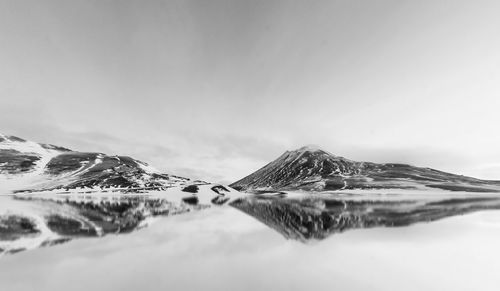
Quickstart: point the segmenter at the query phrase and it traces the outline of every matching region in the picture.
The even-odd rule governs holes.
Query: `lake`
[[[7,195],[0,197],[0,248],[3,252],[0,258],[0,290],[479,290],[500,290],[500,280],[496,271],[500,269],[500,197],[490,194],[435,192],[388,192],[352,191],[344,193],[313,195],[306,193],[289,193],[236,197],[219,205],[162,197],[162,193],[136,196],[131,195],[59,196],[40,197]]]

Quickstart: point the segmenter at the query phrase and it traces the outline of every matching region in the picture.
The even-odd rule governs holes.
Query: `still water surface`
[[[180,211],[170,215],[182,204],[175,204],[170,213],[152,217],[145,217],[130,231],[118,233],[112,224],[106,224],[114,233],[103,233],[99,238],[69,229],[70,223],[58,220],[66,227],[51,228],[63,231],[72,241],[11,253],[4,252],[0,260],[0,290],[500,290],[500,214],[498,197],[461,195],[449,196],[437,194],[423,197],[412,195],[397,195],[378,197],[358,195],[332,196],[325,198],[298,197],[288,198],[242,198],[246,201],[209,208],[197,206],[189,211]],[[76,203],[32,200],[15,200],[11,197],[1,197],[0,201],[4,207],[3,217],[20,211],[54,215],[64,210],[66,214],[83,219],[84,214],[74,212]],[[4,250],[14,240],[4,235]],[[106,215],[113,215],[106,206]]]

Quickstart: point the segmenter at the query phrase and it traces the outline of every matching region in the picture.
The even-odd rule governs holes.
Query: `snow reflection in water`
[[[0,260],[0,290],[138,290],[263,290],[331,290],[333,286],[341,290],[471,290],[480,285],[482,290],[498,290],[496,270],[500,267],[497,249],[500,242],[500,211],[479,211],[500,209],[500,199],[493,195],[427,195],[344,195],[276,197],[269,196],[235,198],[219,207],[206,207],[154,196],[73,197],[38,199],[0,198],[4,214],[23,216],[41,220],[47,228],[37,233],[27,227],[15,228],[13,222],[2,222],[2,243],[33,239],[32,247],[54,245],[33,240],[48,230],[62,238],[71,239],[71,243],[3,256]],[[75,219],[79,224],[60,219],[47,220],[47,215]]]

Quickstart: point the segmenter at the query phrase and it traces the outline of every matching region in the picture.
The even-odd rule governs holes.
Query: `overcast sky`
[[[167,172],[218,182],[233,181],[252,172],[285,151],[307,144],[316,144],[333,153],[353,159],[380,162],[404,162],[483,178],[500,179],[500,1],[331,1],[255,1],[249,0],[205,1],[84,1],[0,0],[0,131],[36,141],[52,143],[83,151],[99,151],[111,154],[126,154],[145,161]]]

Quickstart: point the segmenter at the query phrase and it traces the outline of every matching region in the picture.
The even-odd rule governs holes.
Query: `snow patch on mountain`
[[[0,134],[0,195],[14,192],[31,193],[35,192],[46,193],[95,193],[100,191],[107,192],[137,193],[147,191],[161,191],[169,188],[186,186],[197,182],[186,178],[164,173],[146,163],[126,156],[112,156],[101,153],[83,152],[72,151],[66,148],[38,143],[11,136]]]
[[[254,192],[271,191],[293,191],[297,190],[318,191],[327,191],[357,189],[424,189],[428,190],[437,189],[456,191],[485,192],[500,192],[500,181],[487,181],[444,172],[428,168],[415,167],[410,165],[400,164],[379,164],[367,162],[359,162],[350,160],[343,157],[334,155],[315,146],[305,146],[293,151],[287,151],[276,159],[255,172],[232,184],[235,189]]]

